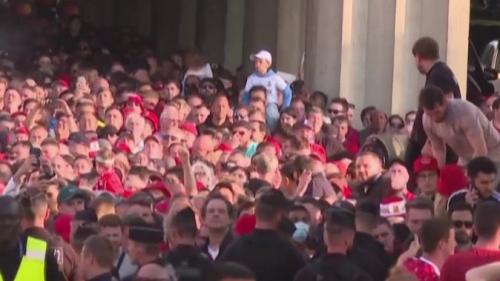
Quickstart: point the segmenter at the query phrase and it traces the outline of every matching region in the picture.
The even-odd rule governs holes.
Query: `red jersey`
[[[431,262],[423,258],[412,258],[405,261],[404,265],[407,270],[412,273],[417,277],[419,281],[439,281],[439,268]]]
[[[96,185],[95,190],[102,191],[106,191],[116,195],[120,195],[124,193],[124,188],[120,179],[116,173],[113,169],[106,171],[101,174]]]
[[[449,257],[444,264],[441,270],[440,281],[465,281],[465,276],[467,271],[473,268],[497,261],[500,261],[500,250],[491,250],[478,248],[474,248],[465,252],[458,253],[454,255]]]

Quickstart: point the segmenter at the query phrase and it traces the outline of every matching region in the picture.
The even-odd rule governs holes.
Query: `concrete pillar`
[[[243,62],[250,71],[251,68],[249,59],[249,55],[261,49],[265,49],[271,52],[276,57],[277,31],[277,24],[278,2],[277,0],[250,0],[245,2],[245,20],[243,54]]]
[[[357,112],[360,112],[365,105],[366,74],[364,70],[366,67],[366,52],[368,25],[368,10],[369,0],[344,0],[343,7],[342,38],[341,65],[342,67],[340,75],[340,96],[345,98],[357,106]]]
[[[164,57],[178,49],[178,45],[180,16],[179,12],[180,8],[180,0],[152,0],[153,7],[152,12],[152,28],[157,52],[160,57]]]
[[[305,69],[305,80],[310,89],[314,89],[324,91],[328,96],[332,97],[339,96],[340,84],[341,62],[342,38],[342,28],[343,0],[308,0],[307,15],[306,40]]]
[[[196,39],[197,17],[197,0],[182,0],[180,4],[180,8],[179,13],[180,13],[179,34],[179,49],[192,49],[196,47]]]
[[[243,54],[244,29],[245,15],[245,0],[229,0],[227,3],[226,23],[225,31],[226,35],[225,36],[224,52],[225,54],[224,61],[224,65],[228,70],[234,71],[242,64]]]
[[[366,46],[366,64],[365,68],[366,84],[365,100],[367,105],[372,105],[386,112],[391,112],[393,71],[395,14],[396,0],[386,0],[384,1],[369,1],[367,45]]]
[[[467,75],[468,45],[470,16],[470,0],[448,0],[448,21],[447,32],[448,36],[447,41],[447,51],[446,61],[447,63],[453,71],[460,86],[462,97],[465,98],[466,91]]]
[[[203,0],[198,3],[197,42],[198,47],[207,57],[210,62],[221,63],[224,61],[224,49],[220,47],[225,43],[226,5],[227,0]]]
[[[278,30],[277,37],[277,42],[276,65],[278,70],[298,75],[301,63],[305,50],[305,39],[307,0],[278,0],[278,21],[277,26]]]

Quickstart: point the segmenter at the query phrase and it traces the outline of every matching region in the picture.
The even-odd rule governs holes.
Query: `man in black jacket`
[[[168,224],[167,236],[171,250],[165,255],[163,259],[167,264],[173,267],[177,275],[179,281],[211,281],[214,279],[213,266],[211,261],[196,245],[196,239],[198,232],[195,215],[192,209],[188,207],[176,214]]]
[[[278,229],[281,221],[285,214],[287,206],[286,200],[283,194],[279,190],[274,189],[263,192],[257,199],[255,212],[256,218],[256,226],[254,232],[247,236],[242,237],[233,242],[222,255],[220,261],[227,261],[236,262],[246,266],[255,273],[257,281],[287,281],[292,280],[295,275],[305,263],[302,255],[290,242],[282,236]]]
[[[377,154],[370,152],[363,152],[358,155],[355,163],[357,172],[357,176],[361,183],[356,190],[354,190],[357,199],[360,200],[367,198],[379,204],[382,200],[389,192],[391,188],[390,179],[383,177],[383,166],[382,161]]]
[[[303,268],[295,277],[294,281],[311,281],[322,280],[327,281],[331,280],[340,281],[370,281],[373,279],[357,265],[347,253],[353,244],[356,231],[354,213],[341,207],[332,207],[327,213],[324,232],[325,242],[327,249],[327,253],[322,257]]]

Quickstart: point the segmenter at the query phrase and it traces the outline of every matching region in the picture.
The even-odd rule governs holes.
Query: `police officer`
[[[168,241],[171,249],[164,258],[165,262],[174,268],[179,281],[211,281],[214,277],[213,265],[208,256],[203,253],[195,244],[198,231],[194,211],[189,207],[182,210],[172,218],[168,225]]]
[[[13,198],[9,196],[0,196],[0,281],[29,281],[33,280],[50,281],[63,281],[67,280],[59,269],[56,259],[52,250],[48,248],[47,242],[33,237],[21,234],[21,209],[17,201]]]
[[[354,213],[344,208],[335,206],[328,211],[325,222],[324,233],[325,242],[327,249],[327,254],[308,265],[298,272],[294,280],[297,281],[307,281],[322,280],[327,281],[331,280],[340,281],[371,281],[372,279],[348,257],[347,252],[352,246],[356,230]]]
[[[78,260],[78,257],[76,253],[70,245],[62,240],[59,236],[52,234],[44,228],[47,215],[50,211],[48,207],[48,199],[43,191],[37,188],[27,188],[17,196],[17,201],[19,202],[22,212],[21,225],[25,235],[42,240],[48,243],[49,248],[54,254],[60,269],[64,274],[68,281],[76,280],[76,272]]]

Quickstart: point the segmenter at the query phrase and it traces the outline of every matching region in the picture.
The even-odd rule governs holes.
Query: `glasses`
[[[199,88],[209,90],[214,90],[215,88],[215,86],[211,85],[204,85]]]
[[[455,220],[457,221],[453,221],[453,226],[456,228],[462,228],[464,226],[468,229],[472,228],[473,224],[473,222],[469,221],[463,221]]]

